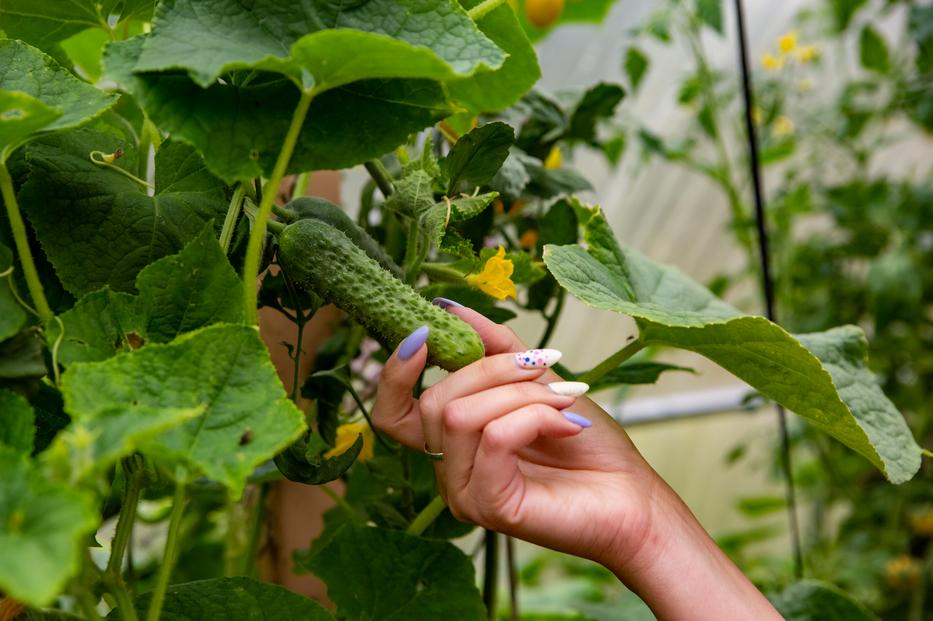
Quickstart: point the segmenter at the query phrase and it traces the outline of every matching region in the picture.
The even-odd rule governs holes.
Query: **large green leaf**
[[[202,414],[205,407],[179,408],[153,408],[145,406],[117,407],[74,417],[70,425],[60,432],[46,451],[42,453],[42,461],[58,479],[78,482],[90,475],[104,472],[118,460],[142,448],[145,442]]]
[[[510,7],[503,4],[482,18],[477,25],[494,43],[508,53],[508,57],[499,69],[491,72],[479,72],[468,78],[448,83],[448,90],[454,100],[473,113],[500,111],[516,103],[540,78],[541,72],[535,51]],[[462,4],[468,8],[478,5],[481,0],[463,0]]]
[[[168,344],[151,344],[131,353],[123,353],[102,362],[74,364],[61,378],[67,412],[77,419],[120,408],[127,412],[138,406],[159,410],[185,409],[207,406],[202,415],[167,433],[147,446],[147,450],[182,460],[211,479],[226,485],[237,495],[241,493],[247,478],[256,466],[269,459],[296,439],[306,429],[303,415],[286,396],[269,358],[267,350],[254,327],[219,324],[184,335]]]
[[[465,554],[448,542],[422,539],[402,532],[347,524],[325,540],[316,541],[310,555],[300,557],[305,567],[323,579],[328,587],[328,596],[337,606],[340,615],[354,621],[432,621],[443,618],[466,621],[486,619],[486,614],[481,597],[475,586],[473,565]]]
[[[145,342],[168,342],[182,334],[215,323],[238,323],[243,320],[242,283],[221,249],[211,226],[207,225],[201,233],[177,254],[164,257],[144,268],[136,279],[137,297],[106,288],[84,295],[73,307],[60,316],[64,332],[59,348],[59,362],[66,366],[72,363],[105,360],[120,351],[136,349]],[[59,338],[61,333],[57,321],[47,328],[46,340],[51,347]]]
[[[34,413],[28,401],[20,395],[7,390],[0,389],[0,446],[4,446],[26,455],[30,454],[33,448],[35,432],[34,419]]]
[[[195,146],[213,172],[227,181],[244,180],[270,173],[287,132],[291,116],[300,96],[298,89],[284,79],[262,81],[248,85],[214,84],[204,89],[185,76],[177,74],[154,74],[132,75],[131,67],[144,39],[139,37],[107,46],[104,59],[104,75],[135,96],[153,120],[175,138]],[[444,90],[439,83],[423,80],[377,79],[360,81],[333,89],[314,97],[289,166],[289,172],[345,168],[379,156],[406,141],[409,135],[433,124],[451,113]]]
[[[270,621],[333,621],[334,617],[320,604],[277,585],[259,582],[245,577],[231,577],[197,581],[171,586],[167,591],[160,618],[164,621]],[[136,606],[141,616],[148,608],[151,594],[145,594],[137,599]],[[115,610],[106,618],[113,621],[120,619],[119,610]]]
[[[14,284],[13,279],[13,258],[12,251],[4,245],[0,243],[0,342],[16,334],[25,324],[27,318],[25,311],[15,298],[12,288]]]
[[[72,74],[60,67],[47,55],[21,41],[0,38],[0,163],[5,162],[14,149],[40,133],[73,128],[91,120],[115,102],[116,98],[101,91],[76,78]]]
[[[859,39],[859,56],[862,66],[867,69],[881,73],[886,73],[890,68],[890,56],[887,45],[882,35],[870,25],[866,25],[861,31]]]
[[[444,80],[471,75],[478,70],[499,68],[507,56],[482,33],[454,0],[372,0],[347,4],[316,0],[295,4],[258,0],[247,5],[236,0],[169,0],[159,4],[152,31],[134,68],[138,73],[183,68],[198,85],[206,88],[231,70],[252,69],[281,72],[300,86],[322,91],[358,80],[390,77]]]
[[[850,595],[832,585],[814,580],[803,580],[790,586],[778,595],[771,597],[772,602],[787,621],[878,621],[877,617],[869,611]]]
[[[0,5],[0,23],[7,36],[24,41],[51,54],[59,51],[57,45],[62,41],[88,29],[97,29],[110,33],[110,20],[113,18],[114,26],[129,19],[145,20],[151,16],[155,0],[107,0],[62,2],[58,0],[1,0]]]
[[[850,326],[797,339],[765,318],[743,315],[675,268],[657,265],[635,251],[619,246],[599,209],[577,208],[586,229],[587,251],[578,245],[545,247],[544,261],[559,283],[575,296],[591,306],[630,315],[639,325],[641,341],[649,345],[664,345],[694,351],[709,358],[761,392],[765,396],[785,406],[871,460],[893,483],[908,481],[920,467],[921,452],[901,415],[885,396],[865,366],[865,342],[860,329]]]
[[[92,149],[107,152],[123,149],[125,155],[114,163],[135,172],[135,152],[131,147],[109,134],[84,129],[45,138],[28,146],[26,156],[31,172],[18,197],[64,287],[78,297],[107,285],[118,291],[131,291],[141,269],[161,257],[175,253],[201,232],[208,221],[221,222],[228,207],[223,184],[207,172],[201,160],[189,146],[171,141],[163,144],[156,157],[155,194],[150,197],[140,185],[113,170],[97,166],[88,158]]]
[[[24,603],[39,606],[50,603],[80,566],[84,537],[94,530],[98,522],[98,512],[92,501],[79,491],[47,480],[26,457],[6,447],[0,447],[0,525],[0,591]]]

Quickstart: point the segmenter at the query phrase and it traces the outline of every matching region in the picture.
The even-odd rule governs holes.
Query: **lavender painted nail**
[[[462,308],[463,305],[453,300],[441,297],[437,297],[432,300],[432,303],[442,309],[453,308]]]
[[[588,419],[582,416],[572,412],[568,411],[561,412],[565,418],[571,422],[583,428],[587,428],[592,426],[592,422]]]
[[[404,361],[410,358],[424,345],[427,340],[429,332],[429,327],[425,325],[418,328],[414,331],[402,341],[398,348],[398,358]]]

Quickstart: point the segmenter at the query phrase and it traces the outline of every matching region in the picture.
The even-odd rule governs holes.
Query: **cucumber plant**
[[[67,614],[114,618],[336,618],[324,607],[256,579],[266,491],[282,477],[315,486],[341,477],[349,492],[326,516],[326,531],[294,564],[325,579],[339,618],[482,619],[486,614],[469,558],[448,540],[471,530],[443,510],[426,456],[401,449],[366,426],[376,370],[401,337],[423,322],[432,326],[432,361],[451,370],[483,355],[481,342],[462,322],[428,304],[434,295],[454,298],[501,322],[515,316],[502,299],[545,317],[543,347],[554,331],[567,292],[596,308],[634,316],[640,336],[580,375],[596,386],[653,381],[670,368],[635,357],[644,348],[674,347],[701,353],[865,457],[893,483],[909,480],[920,467],[921,449],[865,367],[865,336],[853,325],[796,337],[761,317],[745,316],[673,268],[658,265],[616,240],[599,208],[585,205],[573,194],[591,188],[583,176],[560,163],[560,150],[579,142],[602,148],[597,131],[625,95],[617,85],[597,85],[547,117],[558,126],[543,132],[535,117],[545,99],[530,91],[541,73],[529,37],[505,0],[364,0],[337,8],[330,2],[203,0],[125,0],[63,6],[49,0],[2,0],[0,9],[0,166],[0,408],[0,588],[5,606],[24,607],[29,618]],[[313,372],[301,378],[301,347],[291,349],[296,389],[287,395],[256,328],[258,307],[271,307],[296,324],[296,343],[324,302],[348,312],[315,356]],[[371,174],[356,223],[327,203],[300,197],[275,205],[285,175],[363,164]],[[162,522],[165,548],[142,555],[133,527],[143,520]],[[396,571],[376,584],[363,566],[374,559]],[[314,400],[308,413],[298,408],[300,394]],[[568,2],[568,21],[583,10]]]

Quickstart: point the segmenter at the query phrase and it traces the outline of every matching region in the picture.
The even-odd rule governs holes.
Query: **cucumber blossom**
[[[396,278],[340,231],[320,220],[310,218],[299,220],[285,227],[279,235],[279,262],[291,279],[342,309],[372,331],[388,347],[394,349],[399,342],[420,326],[428,325],[430,330],[428,340],[429,361],[452,372],[484,356],[484,347],[480,338],[465,322],[430,303],[408,285]]]

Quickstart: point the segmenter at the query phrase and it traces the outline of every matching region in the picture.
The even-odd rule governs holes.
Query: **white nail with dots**
[[[562,358],[562,353],[555,349],[533,349],[515,354],[515,360],[519,367],[527,369],[545,368],[550,367],[557,363]]]
[[[553,382],[548,384],[549,390],[557,395],[573,397],[579,397],[586,393],[589,389],[589,385],[583,382],[569,381],[563,381],[559,382]]]

